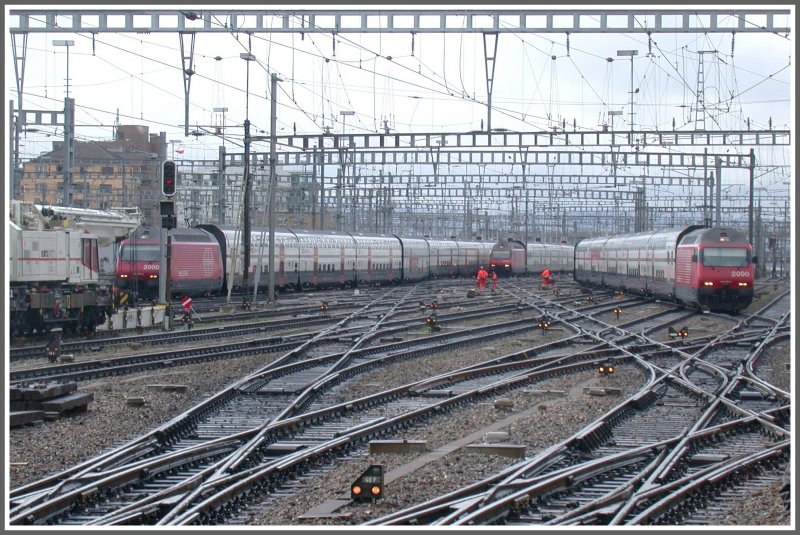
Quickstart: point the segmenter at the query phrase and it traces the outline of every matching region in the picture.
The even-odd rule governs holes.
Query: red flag
[[[185,310],[188,314],[189,310],[190,312],[192,301],[191,297],[185,296],[181,299],[181,303],[185,309]]]

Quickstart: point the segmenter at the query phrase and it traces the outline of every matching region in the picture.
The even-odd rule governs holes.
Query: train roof
[[[660,235],[673,237],[678,240],[687,233],[707,228],[699,225],[686,225],[679,227],[669,228],[631,233],[616,234],[608,236],[593,237],[581,239],[576,243],[576,247],[585,247],[594,244],[604,244],[608,242],[614,243],[620,241],[625,241],[634,240],[638,238],[649,239]]]
[[[209,242],[213,240],[213,236],[204,230],[195,228],[177,228],[171,230],[171,238],[173,242]],[[124,242],[129,243],[141,242],[154,243],[160,242],[160,233],[161,229],[157,227],[139,227],[133,231],[130,235]]]
[[[683,245],[696,243],[703,244],[736,244],[749,243],[744,234],[738,230],[733,228],[704,228],[706,227],[692,230],[684,235],[680,242]]]

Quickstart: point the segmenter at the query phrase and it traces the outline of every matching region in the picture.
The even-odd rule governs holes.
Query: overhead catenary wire
[[[339,59],[331,60],[336,62],[340,75],[340,79],[344,76],[343,72],[339,67],[347,64],[342,59],[342,54],[340,48]],[[299,110],[303,110],[305,107],[301,106],[297,100],[296,94],[294,97],[289,99],[293,106],[292,109]],[[443,84],[434,77],[428,76],[427,79],[431,81],[431,83],[439,87],[447,87],[447,84]],[[497,107],[499,113],[515,113],[514,110],[506,110],[501,106]],[[571,43],[571,49],[574,56],[581,48],[574,46],[578,43]],[[374,68],[371,69],[373,80],[377,80],[380,75]],[[297,53],[298,51],[295,46],[290,46],[293,54]],[[385,60],[385,58],[376,55],[375,61],[381,60]],[[359,50],[364,50],[365,48],[362,44],[358,44]],[[465,100],[472,102],[478,102],[473,98],[469,98]],[[441,92],[438,94],[445,95],[450,95],[446,91],[445,92]],[[269,39],[269,46],[271,47],[273,43],[273,40]],[[408,66],[401,65],[401,68],[408,70]],[[342,42],[347,42],[346,38],[339,41]],[[167,65],[171,68],[178,68],[172,65]],[[139,79],[144,79],[143,72]],[[429,91],[436,91],[429,88],[425,88]],[[573,59],[571,54],[571,60],[574,64],[575,60]],[[419,72],[416,70],[411,70],[416,74]],[[282,123],[285,126],[289,124],[282,121]],[[280,44],[278,42],[274,42],[275,46]],[[392,80],[400,78],[398,77],[392,77]],[[466,86],[462,91],[467,92]],[[373,117],[373,123],[377,118],[378,117]],[[684,87],[688,87],[687,86],[684,79]],[[203,76],[200,74],[195,74],[195,76]],[[294,76],[292,76],[293,83],[295,80]],[[146,84],[147,82],[143,80],[143,84]],[[178,96],[173,94],[176,98],[180,98]],[[282,87],[280,91],[285,91]],[[285,104],[281,103],[279,105],[283,106]],[[518,116],[520,115],[517,111],[516,114]],[[552,99],[551,97],[551,104],[553,104]],[[461,39],[463,43],[463,35]],[[170,49],[174,51],[174,47]],[[350,97],[348,97],[349,101],[351,101]],[[196,104],[192,103],[193,107]],[[396,65],[398,63],[391,63]],[[766,81],[765,78],[762,83]],[[406,83],[405,79],[403,82]],[[151,57],[147,59],[152,59]],[[688,89],[691,90],[691,88]]]

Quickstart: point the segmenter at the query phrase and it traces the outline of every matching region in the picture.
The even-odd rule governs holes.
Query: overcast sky
[[[480,129],[486,118],[487,88],[482,34],[338,34],[248,35],[231,31],[224,34],[197,33],[190,96],[190,131],[207,130],[224,122],[229,152],[240,151],[244,119],[249,116],[255,134],[270,132],[269,76],[274,72],[280,77],[277,118],[279,134],[319,134],[326,125],[334,132],[382,132],[385,126],[396,132],[460,132]],[[521,131],[548,130],[565,120],[568,130],[596,130],[609,121],[608,110],[623,112],[614,118],[615,129],[629,130],[631,61],[616,54],[620,50],[638,50],[633,62],[634,128],[654,130],[694,129],[700,51],[717,51],[704,54],[706,129],[745,129],[749,117],[752,129],[783,129],[793,128],[793,35],[757,34],[675,34],[652,34],[652,41],[644,34],[499,34],[494,77],[492,127]],[[178,33],[156,34],[48,34],[29,34],[22,106],[26,109],[62,110],[65,91],[67,48],[52,45],[54,40],[74,40],[69,50],[69,93],[76,101],[76,137],[80,140],[110,140],[117,112],[121,124],[145,124],[154,132],[165,131],[176,148],[183,146],[183,157],[214,159],[222,138],[184,136],[184,97],[180,44]],[[23,140],[23,160],[37,156],[63,135],[61,128],[43,128],[45,133],[27,133]],[[17,99],[11,37],[6,26],[6,102]],[[246,93],[248,65],[239,54],[250,51],[257,59],[249,64],[249,99]],[[788,149],[777,149],[769,156],[779,162],[788,156]],[[266,142],[253,150],[268,151]],[[354,111],[353,116],[341,116],[343,110]],[[228,108],[224,116],[213,108]]]

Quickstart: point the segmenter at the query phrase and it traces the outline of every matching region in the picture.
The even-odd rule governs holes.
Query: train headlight
[[[713,286],[714,283],[711,281],[707,281],[703,282],[703,284],[704,286],[709,287]]]
[[[748,283],[746,282],[740,282],[739,281],[738,286],[743,287],[747,287],[748,285]]]
[[[128,275],[126,274],[122,274],[121,273],[120,278],[128,278]]]

